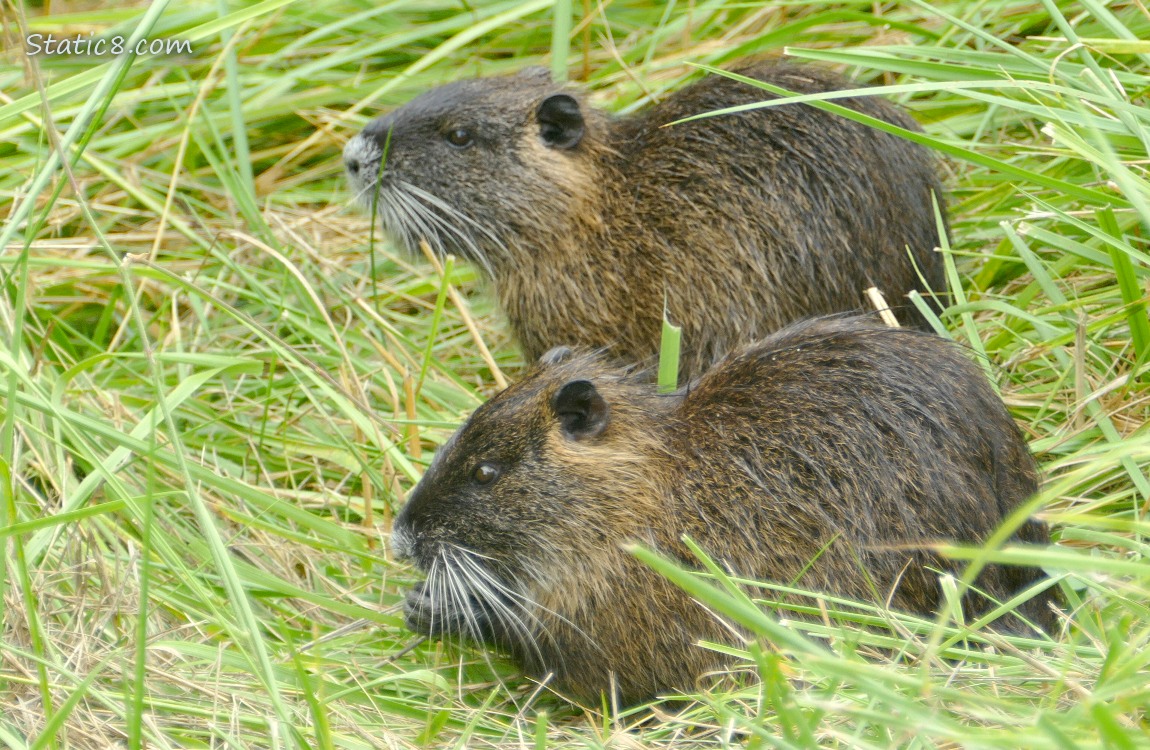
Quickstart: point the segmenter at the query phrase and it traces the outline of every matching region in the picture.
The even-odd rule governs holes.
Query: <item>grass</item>
[[[93,2],[2,7],[7,45],[0,69],[0,487],[3,623],[0,633],[0,745],[14,747],[596,747],[732,745],[779,748],[1137,748],[1150,744],[1150,602],[1147,277],[1150,272],[1150,13],[1143,2],[997,0],[884,3],[641,2],[574,4],[539,2],[368,2],[364,0],[154,3],[148,8]],[[602,105],[624,113],[700,74],[692,67],[781,52],[838,67],[910,107],[927,130],[921,141],[940,153],[954,226],[947,256],[954,302],[938,325],[980,356],[1042,463],[1048,481],[1032,506],[1055,526],[1055,546],[949,551],[958,556],[1046,565],[1069,598],[1064,630],[1045,640],[970,635],[954,607],[931,620],[827,598],[819,620],[795,622],[768,585],[753,600],[716,570],[701,576],[665,569],[716,609],[764,636],[741,653],[759,680],[719,686],[693,701],[610,714],[568,706],[481,649],[412,641],[396,607],[413,573],[388,559],[388,523],[438,443],[522,363],[473,268],[406,258],[378,239],[362,212],[348,208],[338,149],[374,114],[443,81],[543,64],[587,80]],[[191,55],[93,59],[21,55],[22,35],[89,32],[191,40]],[[945,580],[954,602],[965,582]]]

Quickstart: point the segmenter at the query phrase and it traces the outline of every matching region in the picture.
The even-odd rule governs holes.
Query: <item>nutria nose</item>
[[[379,158],[378,151],[370,141],[366,140],[361,133],[349,140],[343,150],[343,162],[348,175],[353,179],[361,179],[373,170],[374,159]]]
[[[400,523],[394,523],[390,539],[393,553],[396,559],[402,561],[414,561],[415,556],[414,543],[410,530]]]

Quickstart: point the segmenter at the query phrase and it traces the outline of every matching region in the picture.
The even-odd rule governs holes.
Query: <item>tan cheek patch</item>
[[[604,502],[611,502],[614,513],[627,512],[645,515],[656,512],[664,505],[665,489],[656,477],[656,460],[648,453],[629,448],[625,440],[600,439],[580,442],[563,437],[556,426],[548,434],[546,448],[556,466],[562,467],[571,475],[580,477],[600,491]]]
[[[578,160],[570,158],[559,150],[546,146],[539,137],[537,123],[531,122],[521,142],[522,147],[528,163],[536,165],[549,181],[562,186],[575,200],[589,200],[594,192],[594,187],[588,171],[578,168]]]

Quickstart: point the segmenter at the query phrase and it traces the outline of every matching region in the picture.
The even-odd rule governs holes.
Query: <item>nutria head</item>
[[[413,631],[433,635],[459,635],[504,647],[537,673],[561,660],[557,631],[569,626],[586,642],[579,646],[584,652],[601,646],[576,622],[581,583],[601,586],[620,576],[622,568],[633,564],[623,545],[638,538],[651,540],[651,520],[659,517],[657,502],[666,473],[659,441],[659,415],[679,397],[652,398],[595,357],[564,352],[548,357],[522,381],[485,403],[439,451],[393,524],[392,544],[398,557],[411,560],[428,578],[407,594],[406,623]]]
[[[552,83],[546,69],[530,68],[515,76],[454,82],[428,91],[400,108],[371,122],[363,131],[348,142],[344,150],[345,166],[357,198],[378,211],[384,230],[409,251],[418,252],[418,241],[425,238],[437,253],[453,253],[483,265],[489,272],[506,255],[506,246],[518,236],[562,223],[558,218],[573,211],[597,189],[591,155],[602,136],[601,114],[586,107],[579,94]]]

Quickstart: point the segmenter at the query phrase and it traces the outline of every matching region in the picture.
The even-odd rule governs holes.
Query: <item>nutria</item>
[[[922,317],[902,296],[914,289],[945,289],[932,196],[942,199],[930,152],[906,140],[801,103],[668,125],[691,115],[776,98],[762,89],[721,76],[708,76],[638,114],[618,119],[589,106],[581,91],[552,83],[545,70],[531,69],[514,76],[456,82],[432,90],[371,123],[347,144],[343,156],[353,186],[363,203],[376,206],[384,230],[414,253],[423,238],[439,253],[451,252],[477,263],[490,278],[515,335],[529,361],[558,344],[606,348],[619,363],[646,362],[657,350],[664,300],[671,320],[684,326],[683,376],[699,375],[724,352],[810,315],[863,309],[863,289],[877,285],[905,322],[923,326]],[[777,63],[757,63],[738,72],[800,93],[824,92],[853,86],[826,71]],[[919,130],[912,118],[885,100],[864,96],[836,103],[907,129]]]
[[[506,649],[534,676],[550,674],[559,690],[592,701],[612,684],[622,702],[637,702],[667,690],[691,690],[698,676],[722,663],[719,654],[695,645],[700,640],[729,641],[732,634],[707,611],[630,555],[625,546],[634,541],[689,564],[698,564],[680,539],[687,534],[736,574],[872,601],[889,597],[893,608],[924,613],[935,610],[940,598],[937,570],[961,571],[964,565],[943,559],[925,546],[932,541],[981,542],[1037,488],[1036,467],[1022,436],[982,373],[952,342],[916,330],[883,328],[861,318],[833,317],[798,323],[731,354],[696,381],[674,394],[659,394],[645,378],[612,367],[597,355],[550,353],[520,381],[481,406],[437,454],[394,522],[393,549],[428,575],[406,598],[406,623],[424,635],[462,635]],[[975,584],[999,602],[1042,577],[1038,568],[990,566]],[[1054,618],[1043,593],[1018,610],[1032,623],[1049,630]],[[1045,524],[1031,519],[1017,533],[1024,542],[1049,542]],[[986,612],[989,602],[971,593],[963,603],[968,616]],[[1011,614],[1000,626],[1034,633],[1030,626]]]

